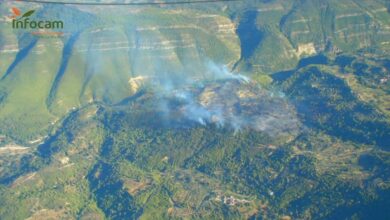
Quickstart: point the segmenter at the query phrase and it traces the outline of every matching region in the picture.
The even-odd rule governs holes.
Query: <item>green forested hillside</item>
[[[73,108],[78,108],[92,102],[101,101],[108,103],[115,103],[137,91],[139,87],[151,78],[163,76],[163,80],[172,80],[178,77],[198,80],[209,67],[207,63],[211,60],[219,65],[225,65],[258,78],[263,75],[294,68],[300,58],[323,52],[330,56],[340,52],[351,53],[362,51],[378,54],[384,54],[388,51],[390,19],[385,3],[381,1],[359,2],[350,0],[341,2],[308,0],[295,2],[275,1],[248,1],[229,3],[197,4],[185,6],[180,5],[148,7],[114,7],[94,6],[93,8],[8,2],[1,3],[1,12],[7,15],[10,7],[17,6],[20,10],[37,9],[33,18],[62,19],[65,23],[64,38],[46,38],[31,36],[30,32],[13,30],[5,17],[1,24],[1,55],[0,73],[1,103],[0,116],[2,133],[24,142],[35,140],[43,136]],[[26,108],[18,108],[19,103],[23,103]]]
[[[383,0],[362,1],[310,0],[294,1],[270,0],[247,0],[230,2],[141,6],[61,5],[6,1],[0,3],[0,13],[7,16],[15,6],[23,12],[32,9],[37,10],[30,19],[60,19],[64,21],[63,35],[58,37],[37,37],[28,30],[13,30],[8,16],[0,19],[0,219],[311,219],[389,219],[390,118],[390,64],[389,49],[390,23],[389,4]]]

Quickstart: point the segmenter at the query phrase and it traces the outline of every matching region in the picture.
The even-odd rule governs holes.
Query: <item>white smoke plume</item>
[[[202,79],[189,78],[177,80],[168,77],[158,78],[157,82],[154,82],[153,88],[160,88],[155,93],[156,110],[163,112],[169,118],[176,116],[183,120],[191,121],[205,127],[209,124],[214,124],[220,127],[228,126],[237,132],[243,129],[251,129],[268,133],[269,135],[276,136],[283,133],[295,133],[299,128],[299,122],[295,114],[295,110],[288,103],[284,97],[283,93],[275,91],[268,91],[262,88],[246,76],[230,72],[226,66],[218,65],[210,61],[206,63],[207,69],[203,75]],[[169,74],[165,74],[162,76],[169,76]]]

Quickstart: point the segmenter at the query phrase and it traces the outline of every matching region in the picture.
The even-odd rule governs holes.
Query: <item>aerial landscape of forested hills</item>
[[[200,3],[175,1],[97,1],[77,0],[72,4],[38,3],[8,0],[0,2],[0,146],[0,219],[313,219],[390,219],[390,188],[390,3],[385,0],[303,0],[295,1],[273,0],[249,0]],[[51,30],[14,29],[11,14],[20,15],[31,10],[35,11],[27,17],[32,20],[58,20],[63,22],[63,28]],[[57,35],[44,35],[48,31]]]

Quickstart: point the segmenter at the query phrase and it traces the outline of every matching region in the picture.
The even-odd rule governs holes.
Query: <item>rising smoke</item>
[[[155,79],[153,83],[153,88],[158,88],[153,92],[156,111],[163,112],[166,118],[178,117],[183,120],[190,121],[203,126],[210,124],[214,124],[220,127],[228,127],[237,132],[243,129],[251,129],[264,132],[272,136],[276,136],[280,134],[297,132],[299,128],[299,122],[293,108],[287,101],[282,93],[275,91],[269,91],[261,87],[244,75],[231,73],[226,66],[214,64],[216,63],[209,61],[206,63],[207,69],[201,78],[193,77],[189,76],[184,79],[176,80],[169,78],[170,74],[163,74]]]

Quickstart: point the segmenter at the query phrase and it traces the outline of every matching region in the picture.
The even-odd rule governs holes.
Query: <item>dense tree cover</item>
[[[314,154],[296,153],[296,147],[314,152],[319,149],[327,149],[336,140],[327,138],[320,132],[303,133],[287,144],[265,134],[248,130],[234,131],[227,128],[218,128],[212,125],[203,126],[183,123],[178,125],[168,124],[155,126],[161,115],[152,111],[141,111],[127,106],[99,107],[96,118],[85,120],[82,111],[73,113],[64,122],[62,127],[22,166],[16,166],[16,178],[33,170],[37,171],[52,167],[55,162],[56,155],[66,153],[74,145],[80,146],[80,136],[88,135],[104,137],[96,153],[96,160],[92,160],[87,167],[83,168],[88,185],[82,195],[89,197],[108,219],[165,218],[180,218],[187,215],[194,219],[211,218],[276,218],[286,215],[301,218],[336,218],[344,216],[352,216],[363,217],[374,211],[379,216],[384,216],[386,212],[383,206],[373,206],[375,202],[382,204],[388,192],[372,184],[373,180],[387,180],[388,163],[382,153],[367,153],[356,159],[358,164],[346,164],[350,167],[360,166],[364,170],[370,170],[371,177],[363,184],[343,179],[342,174],[344,168],[334,163],[336,171],[318,171],[318,158]],[[233,196],[249,203],[229,205],[217,200],[218,196]],[[24,201],[24,197],[11,198],[10,189],[4,188],[0,195],[10,200],[4,200],[4,207],[9,206],[11,201]],[[83,213],[93,208],[80,199],[80,205],[74,207],[76,213]],[[82,150],[75,159],[79,163],[85,160]],[[99,130],[85,129],[92,126],[100,128],[104,133],[95,133]],[[26,199],[33,195],[26,194]]]
[[[131,195],[123,189],[123,183],[119,179],[115,170],[110,164],[102,163],[98,163],[91,171],[88,177],[90,182],[91,192],[95,194],[98,206],[104,211],[106,215],[113,219],[134,219],[138,217],[141,210],[137,210]]]
[[[294,101],[300,116],[306,125],[323,130],[330,134],[346,140],[367,144],[373,144],[389,149],[390,137],[390,124],[386,121],[386,117],[375,109],[374,107],[359,100],[343,80],[325,71],[323,71],[318,67],[310,66],[297,71],[283,83],[283,87],[288,96]]]
[[[151,112],[146,113],[134,111],[118,111],[114,109],[106,109],[103,118],[104,122],[118,121],[118,124],[107,123],[110,132],[105,143],[102,147],[101,155],[105,162],[117,166],[125,161],[147,173],[159,173],[166,177],[176,170],[191,170],[196,173],[200,173],[223,184],[225,189],[244,195],[250,195],[257,200],[269,203],[268,211],[259,211],[255,216],[277,217],[277,213],[289,213],[297,217],[313,217],[330,218],[330,216],[349,216],[348,212],[339,212],[341,206],[351,210],[360,201],[370,201],[368,192],[365,192],[360,184],[352,184],[341,179],[335,178],[334,174],[319,174],[316,169],[316,158],[309,155],[295,155],[291,147],[298,145],[306,145],[312,141],[316,133],[304,135],[288,145],[278,146],[277,150],[272,148],[273,140],[262,133],[243,131],[237,133],[224,129],[218,129],[212,126],[189,128],[166,127],[162,129],[155,128],[151,129],[143,121],[147,114],[150,118]],[[165,177],[159,177],[161,182],[151,188],[163,194],[159,196],[164,207],[170,207],[169,199],[164,199],[164,194],[173,195],[176,191],[169,179]],[[191,183],[190,179],[175,179],[174,182]],[[214,214],[221,217],[226,210],[221,213],[214,207]],[[376,169],[382,169],[389,166],[382,164],[377,164]],[[366,212],[353,212],[358,216],[365,216]],[[384,209],[378,209],[377,212],[384,214]],[[208,185],[208,190],[213,191],[212,185]],[[152,210],[144,210],[145,215]],[[205,214],[203,209],[198,215]],[[229,207],[230,213],[235,207]],[[140,209],[144,205],[138,203]],[[186,189],[190,192],[194,189]],[[156,121],[158,117],[153,117]],[[163,159],[168,156],[167,160]]]
[[[372,216],[387,219],[389,158],[387,147],[389,126],[384,116],[371,105],[361,101],[342,79],[321,66],[308,61],[306,66],[299,67],[278,82],[296,106],[304,128],[298,136],[280,137],[249,129],[235,130],[210,124],[202,125],[157,111],[150,104],[148,90],[116,105],[96,104],[70,113],[62,122],[58,129],[31,153],[25,155],[2,171],[0,192],[1,202],[0,215],[10,218],[27,218],[34,212],[27,208],[38,198],[54,210],[67,210],[67,215],[80,218],[86,215],[103,216],[109,219],[149,219],[153,218],[174,219],[188,218],[195,219],[276,219],[286,215],[296,218],[316,218],[320,219],[365,218]],[[36,172],[45,182],[22,183]],[[339,66],[347,71],[356,61],[347,57]],[[69,158],[73,163],[61,162],[62,158]],[[72,201],[71,205],[64,205],[65,201]],[[51,205],[48,200],[55,201]],[[22,204],[19,208],[14,204]]]

